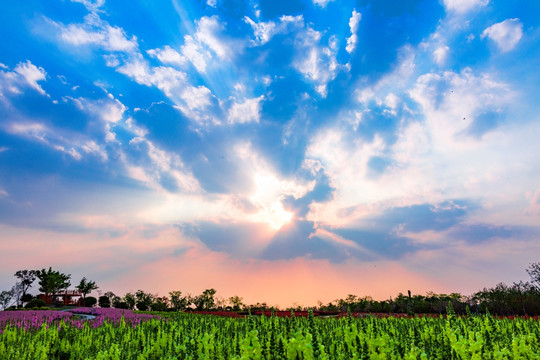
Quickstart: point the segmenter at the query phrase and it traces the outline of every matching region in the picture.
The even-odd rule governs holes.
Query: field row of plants
[[[40,326],[20,326],[38,315],[20,311],[13,313],[10,320],[3,320],[1,324],[0,345],[0,359],[230,359],[455,359],[540,359],[540,325],[538,320],[530,318],[497,319],[488,315],[456,317],[451,311],[448,317],[379,318],[371,316],[362,317],[316,318],[311,314],[307,317],[250,316],[238,318],[167,312],[146,316],[134,313],[119,315],[110,311],[97,323],[72,320],[70,315],[54,317],[47,311]],[[140,316],[140,321],[130,322],[127,318]],[[19,313],[22,319],[15,318]]]

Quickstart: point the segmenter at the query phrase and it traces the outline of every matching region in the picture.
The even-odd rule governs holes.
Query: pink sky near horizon
[[[381,261],[365,262],[350,259],[341,263],[333,263],[326,260],[302,258],[274,261],[250,259],[233,259],[224,253],[211,251],[198,241],[183,239],[182,252],[176,253],[181,236],[177,228],[166,228],[150,239],[139,236],[136,230],[119,237],[97,236],[93,233],[81,234],[60,233],[52,231],[32,230],[1,226],[0,235],[13,239],[4,252],[4,260],[0,275],[2,288],[9,288],[16,281],[12,275],[16,270],[49,267],[72,275],[72,288],[84,276],[98,283],[100,292],[111,291],[120,296],[141,289],[162,296],[173,290],[181,290],[184,294],[199,295],[204,289],[215,288],[218,296],[225,299],[234,295],[242,296],[246,305],[264,301],[270,306],[286,307],[291,306],[314,306],[319,301],[326,303],[352,294],[382,300],[410,290],[415,294],[460,292],[464,295],[469,295],[485,286],[494,286],[489,281],[491,274],[478,272],[478,277],[470,277],[470,270],[463,265],[468,261],[459,262],[459,254],[454,257],[454,264],[443,264],[441,254],[425,252],[400,261]],[[483,261],[491,261],[504,258],[507,253],[501,244],[499,251],[486,257],[481,250],[469,251],[481,267]],[[36,282],[32,291],[37,292],[38,286]]]

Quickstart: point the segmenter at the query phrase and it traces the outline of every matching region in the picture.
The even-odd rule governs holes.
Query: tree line
[[[379,301],[373,299],[369,296],[360,297],[351,293],[345,298],[335,300],[326,304],[319,302],[316,309],[322,311],[341,312],[345,311],[360,312],[417,314],[424,313],[445,313],[450,306],[457,314],[476,313],[487,313],[502,315],[540,315],[540,263],[532,263],[526,270],[531,279],[526,282],[520,281],[511,285],[500,283],[491,288],[485,288],[469,296],[464,296],[459,293],[441,294],[429,292],[425,295],[413,295],[409,290],[406,296],[400,292],[395,298]],[[217,295],[215,289],[207,289],[198,295],[184,294],[180,291],[172,291],[166,296],[160,296],[140,290],[119,296],[109,290],[97,298],[88,295],[98,288],[95,281],[91,281],[83,277],[75,288],[81,293],[83,305],[90,306],[110,307],[146,311],[175,311],[196,310],[201,311],[224,310],[228,311],[267,310],[271,308],[266,303],[244,304],[242,297],[236,295],[225,299]],[[15,273],[16,283],[11,290],[0,292],[0,305],[2,309],[31,308],[45,306],[45,302],[27,293],[37,279],[39,284],[39,291],[48,296],[59,293],[71,286],[71,276],[49,268],[38,270],[20,270]],[[301,306],[295,306],[286,310],[307,310]]]

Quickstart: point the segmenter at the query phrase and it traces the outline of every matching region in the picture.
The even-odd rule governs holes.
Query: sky
[[[74,285],[84,276],[118,295],[139,289],[165,296],[172,289],[195,295],[213,287],[222,298],[239,295],[248,303],[263,302],[279,306],[323,304],[350,294],[385,299],[410,290],[417,294],[459,292],[467,296],[485,287],[527,279],[526,267],[540,260],[540,46],[540,2],[488,0],[199,0],[183,1],[29,0],[3,3],[0,30],[0,290],[12,287],[16,270],[49,268],[71,274]]]

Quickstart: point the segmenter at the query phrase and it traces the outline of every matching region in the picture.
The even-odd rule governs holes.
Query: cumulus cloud
[[[330,2],[335,1],[333,0],[313,0],[313,2],[314,4],[323,8],[325,8],[328,4]]]
[[[46,93],[39,83],[46,80],[47,73],[45,71],[42,67],[37,67],[28,60],[25,62],[19,62],[16,66],[13,71],[0,71],[0,98],[6,96],[6,93],[21,94],[24,88],[30,88],[36,91],[42,95],[47,95]],[[3,69],[9,69],[6,65]]]
[[[292,16],[288,15],[284,15],[279,18],[279,22],[270,21],[266,22],[255,22],[247,16],[244,17],[244,21],[252,27],[254,33],[255,39],[251,41],[253,46],[258,46],[263,45],[269,41],[270,41],[273,36],[283,33],[284,34],[304,27],[304,22],[303,15]]]
[[[138,47],[137,38],[133,35],[130,40],[123,29],[118,27],[109,25],[107,22],[101,20],[97,15],[91,14],[86,17],[84,24],[71,24],[66,26],[62,24],[56,24],[60,30],[60,37],[65,43],[76,46],[85,46],[92,45],[97,46],[109,51],[118,52],[134,52]]]
[[[299,34],[296,39],[297,47],[297,54],[294,63],[295,68],[308,80],[315,84],[315,89],[323,98],[327,96],[327,86],[329,82],[335,79],[339,70],[345,68],[337,62],[336,56],[338,51],[337,40],[334,36],[330,37],[328,41],[328,46],[321,45],[320,42],[322,37],[322,33],[309,28],[307,30]]]
[[[70,0],[73,2],[80,3],[84,5],[89,11],[94,12],[99,11],[101,7],[105,4],[105,0]]]
[[[182,55],[175,50],[170,47],[171,46],[166,45],[166,46],[160,49],[153,49],[146,51],[149,55],[156,58],[161,62],[165,64],[175,65],[180,66],[184,65],[186,62],[186,57]]]
[[[108,159],[107,153],[103,147],[99,145],[94,141],[85,136],[71,132],[62,131],[61,129],[52,127],[39,122],[26,120],[23,122],[16,122],[5,125],[5,128],[8,133],[32,140],[40,143],[50,148],[68,155],[73,159],[78,161],[82,159],[82,153],[89,154],[97,157],[104,161]]]
[[[477,8],[485,6],[491,1],[489,0],[443,0],[444,5],[447,11],[449,11],[462,14]]]
[[[442,45],[438,47],[433,51],[433,57],[435,61],[438,65],[443,65],[446,61],[450,48],[446,45]]]
[[[492,25],[484,30],[481,36],[482,39],[487,37],[494,41],[498,47],[502,52],[506,52],[510,51],[515,48],[515,47],[522,37],[523,35],[523,25],[517,17],[512,19],[507,19],[499,23]]]
[[[260,97],[254,98],[246,99],[242,102],[234,102],[230,107],[227,120],[231,124],[240,124],[254,122],[258,123],[260,119],[261,101],[265,100],[262,94]]]
[[[351,33],[351,35],[347,40],[346,51],[350,54],[355,50],[358,39],[357,35],[359,23],[361,19],[361,13],[359,13],[354,9],[352,13],[351,17],[349,21],[349,25]]]

